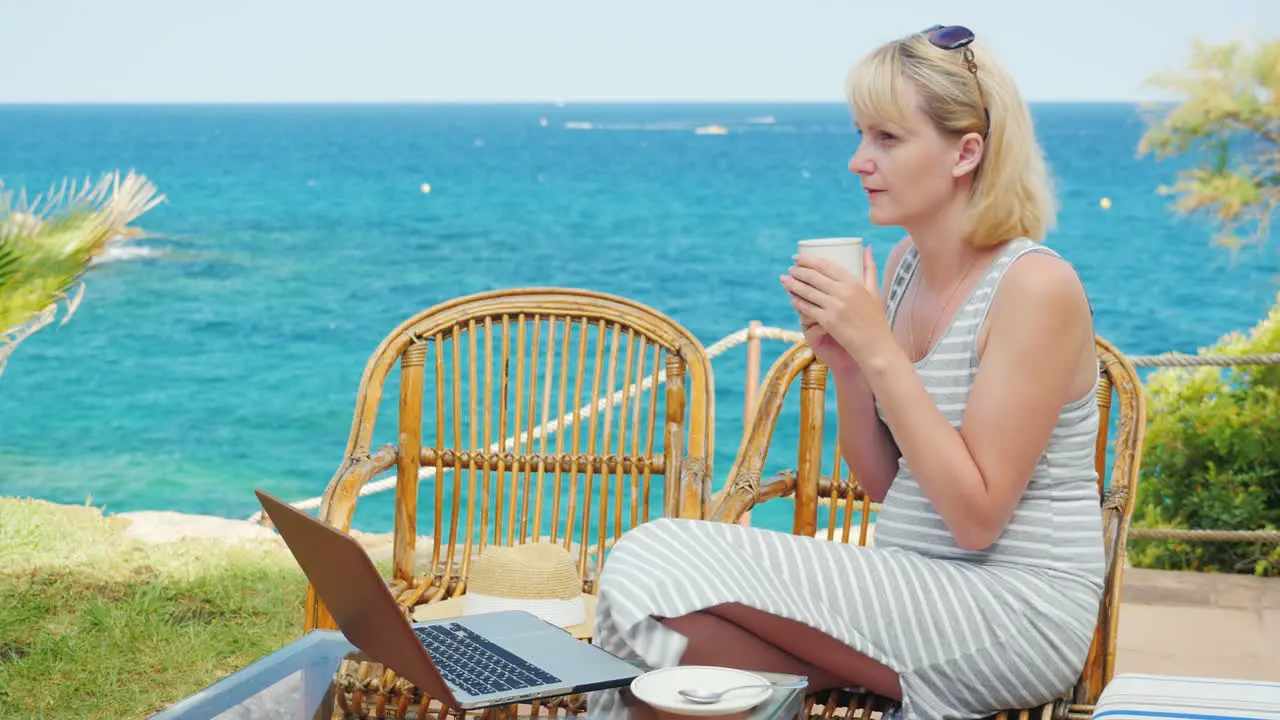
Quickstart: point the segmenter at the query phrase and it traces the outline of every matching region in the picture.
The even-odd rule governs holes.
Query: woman
[[[1028,112],[1011,78],[963,27],[938,27],[886,44],[861,61],[850,74],[848,96],[862,138],[849,166],[868,193],[872,223],[902,227],[908,233],[887,258],[885,292],[880,293],[870,250],[864,252],[865,277],[856,279],[833,263],[804,256],[781,279],[817,357],[830,368],[836,387],[843,454],[870,497],[883,503],[873,549],[705,521],[658,520],[634,529],[613,549],[601,579],[595,641],[608,650],[652,665],[711,664],[808,675],[814,688],[860,686],[899,700],[904,718],[969,718],[1050,701],[1071,689],[1086,660],[1103,585],[1104,556],[1094,457],[1098,423],[1095,393],[1098,374],[1090,307],[1072,266],[1039,244],[1054,215],[1050,185]]]

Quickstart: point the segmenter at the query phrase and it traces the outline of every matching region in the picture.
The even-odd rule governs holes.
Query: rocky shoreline
[[[164,510],[146,510],[115,513],[105,516],[119,518],[128,522],[123,533],[128,537],[150,544],[161,544],[192,539],[208,539],[221,541],[231,545],[265,541],[278,544],[281,550],[286,550],[282,540],[274,529],[252,521],[211,515],[186,513]],[[368,533],[354,530],[349,533],[359,541],[375,563],[391,557],[393,544],[391,533]],[[420,536],[415,548],[421,560],[429,559],[432,541],[431,536]]]
[[[210,538],[223,540],[233,544],[248,540],[279,539],[278,533],[269,528],[253,522],[210,515],[184,513],[164,510],[145,510],[113,513],[107,517],[116,517],[129,522],[124,532],[127,536],[149,543],[163,543],[192,538]]]
[[[118,518],[128,522],[123,531],[125,536],[150,544],[161,544],[196,539],[211,539],[234,545],[248,543],[276,544],[283,551],[287,551],[281,538],[274,529],[249,520],[234,519],[218,516],[167,511],[146,510],[115,513],[103,516]],[[348,533],[357,540],[375,563],[390,559],[393,551],[393,535],[389,533],[371,533],[353,530]],[[433,542],[432,535],[419,535],[415,547],[415,555],[420,567],[430,562]],[[578,543],[572,543],[572,551],[577,553]]]

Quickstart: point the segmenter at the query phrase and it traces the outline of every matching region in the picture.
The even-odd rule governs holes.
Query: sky
[[[1142,82],[1154,73],[1175,69],[1186,62],[1193,38],[1214,42],[1280,36],[1280,0],[968,0],[643,0],[179,0],[0,0],[0,103],[165,102],[766,101],[840,102],[844,75],[857,58],[881,42],[937,23],[966,25],[1003,60],[1030,101],[1134,100],[1154,97]]]

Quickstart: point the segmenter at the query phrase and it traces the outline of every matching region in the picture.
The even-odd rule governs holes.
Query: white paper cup
[[[862,239],[857,237],[837,237],[835,238],[807,239],[798,242],[798,253],[802,255],[810,255],[828,258],[847,270],[860,282],[863,276],[862,258],[863,260]]]

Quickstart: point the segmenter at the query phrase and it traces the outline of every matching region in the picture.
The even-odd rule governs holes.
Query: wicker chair
[[[774,498],[791,497],[795,500],[793,534],[819,535],[819,507],[825,517],[825,534],[828,539],[867,545],[870,532],[869,516],[879,505],[870,501],[850,475],[836,479],[841,473],[823,476],[825,392],[828,372],[805,343],[789,348],[769,369],[750,425],[723,491],[709,517],[710,521],[737,522],[746,511]],[[1101,495],[1107,566],[1105,589],[1096,630],[1085,667],[1070,697],[1034,709],[1009,709],[996,716],[1003,718],[1047,718],[1081,720],[1089,718],[1097,698],[1114,673],[1125,545],[1139,474],[1145,428],[1145,404],[1140,380],[1132,365],[1107,341],[1098,337],[1096,344],[1102,376],[1097,397],[1102,416],[1096,455]],[[761,475],[786,393],[797,376],[801,377],[799,451],[795,470],[783,472],[762,482]],[[809,698],[806,714],[827,717],[833,712],[848,712],[847,717],[866,718],[885,707],[886,700],[868,693],[835,692]],[[1110,474],[1106,473],[1108,441],[1113,395],[1119,400]],[[832,468],[842,468],[838,444],[834,443]]]
[[[324,493],[319,518],[335,527],[349,531],[361,488],[379,473],[396,468],[390,588],[407,617],[416,606],[465,593],[470,560],[486,545],[551,540],[574,552],[586,592],[592,592],[608,546],[626,529],[651,518],[656,504],[662,516],[704,518],[710,509],[710,461],[713,456],[714,402],[711,365],[700,342],[673,320],[639,303],[603,293],[561,288],[524,288],[467,296],[422,311],[393,330],[373,352],[360,383],[353,424],[343,460]],[[338,704],[346,716],[407,717],[436,714],[442,707],[377,663],[352,661],[335,678]],[[400,364],[397,441],[373,450],[375,422],[391,369]],[[418,549],[419,483],[428,476],[430,552]],[[305,629],[336,627],[311,586],[305,605]],[[665,392],[657,392],[665,374]]]

